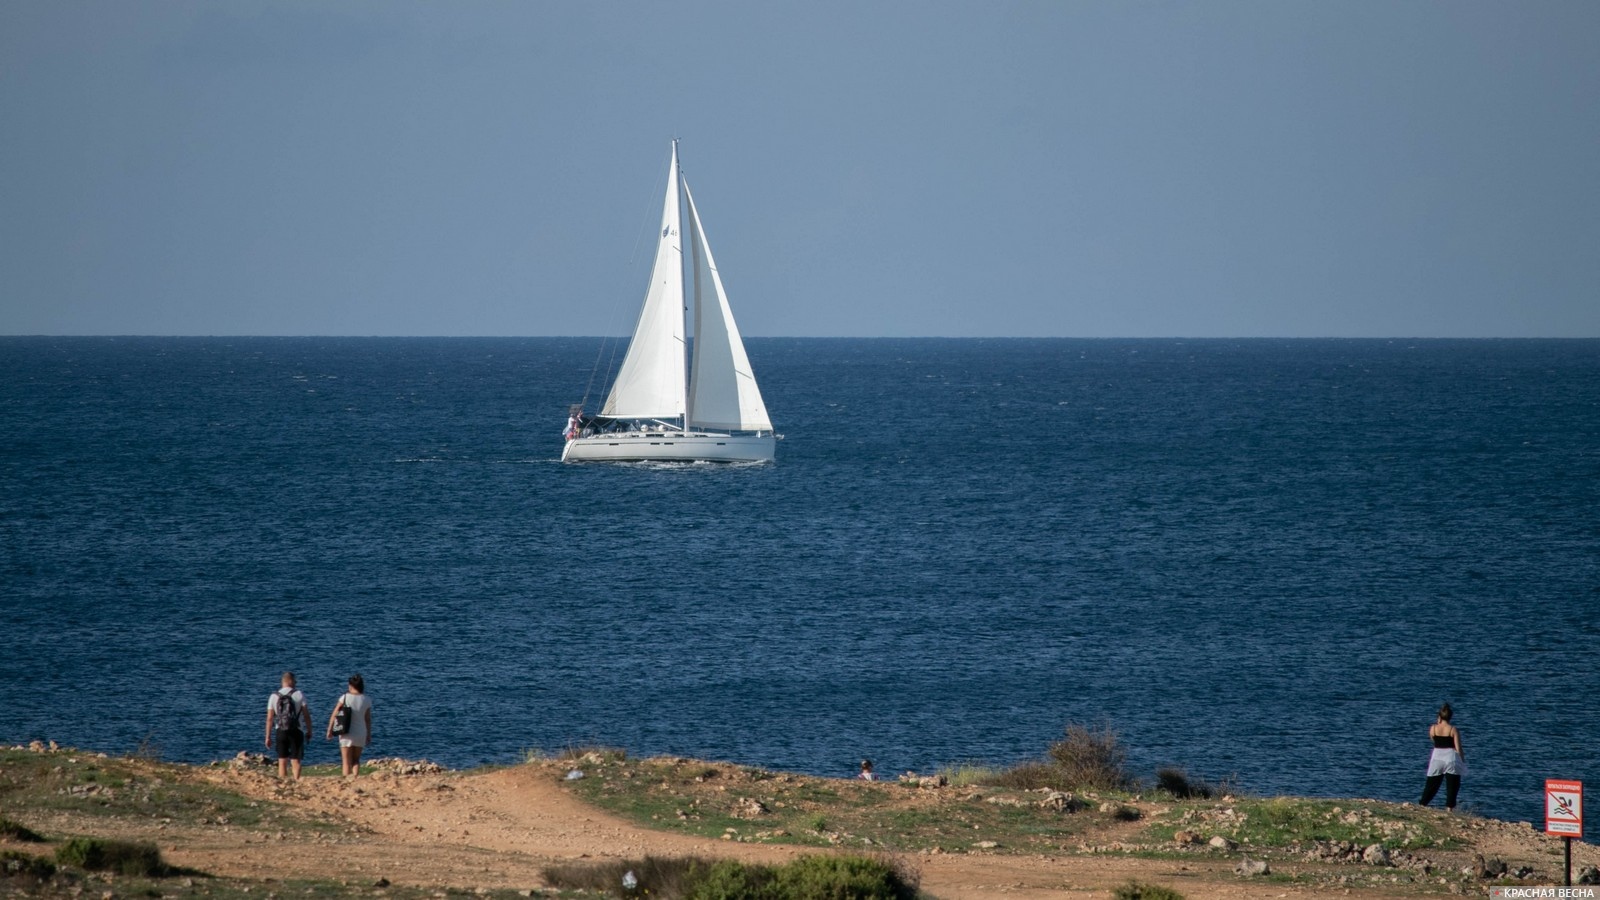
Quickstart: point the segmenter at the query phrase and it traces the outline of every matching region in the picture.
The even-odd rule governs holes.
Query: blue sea
[[[153,747],[169,759],[200,762],[260,748],[266,699],[284,668],[298,672],[320,722],[351,672],[362,672],[375,703],[373,752],[468,766],[588,742],[842,776],[868,756],[885,772],[1035,757],[1072,721],[1118,729],[1136,775],[1170,764],[1256,792],[1414,799],[1421,788],[1434,709],[1452,702],[1472,768],[1461,795],[1471,811],[1539,823],[1546,776],[1600,780],[1600,341],[751,339],[749,353],[782,439],[773,465],[561,465],[565,408],[582,397],[601,352],[600,339],[0,338],[0,742],[46,739],[114,752]],[[338,755],[318,740],[313,762]]]

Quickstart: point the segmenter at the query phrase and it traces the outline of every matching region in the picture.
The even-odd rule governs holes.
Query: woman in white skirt
[[[1428,730],[1433,748],[1430,758],[1424,790],[1419,801],[1420,805],[1427,806],[1436,794],[1442,781],[1446,789],[1445,803],[1447,811],[1454,811],[1461,778],[1465,773],[1466,765],[1459,731],[1451,724],[1452,712],[1451,706],[1447,703],[1440,708],[1436,721]]]
[[[360,760],[364,747],[370,743],[371,733],[371,702],[364,693],[364,682],[361,675],[355,674],[349,678],[347,691],[336,704],[328,724],[327,738],[335,737],[335,724],[339,719],[341,710],[349,710],[347,731],[338,735],[340,745],[343,774],[348,777],[358,777]]]

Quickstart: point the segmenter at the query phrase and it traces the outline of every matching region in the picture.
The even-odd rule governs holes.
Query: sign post
[[[1571,845],[1574,838],[1581,838],[1583,833],[1582,800],[1582,783],[1578,781],[1547,779],[1545,787],[1546,813],[1546,833],[1562,837],[1564,844],[1565,874],[1565,885],[1571,886]]]

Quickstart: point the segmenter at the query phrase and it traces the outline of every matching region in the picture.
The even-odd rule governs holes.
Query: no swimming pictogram
[[[1581,837],[1583,833],[1582,804],[1582,783],[1577,781],[1548,779],[1545,786],[1546,802],[1546,833],[1556,835]]]

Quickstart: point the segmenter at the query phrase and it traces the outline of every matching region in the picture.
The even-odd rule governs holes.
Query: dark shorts
[[[299,760],[303,759],[304,743],[304,733],[296,729],[278,729],[275,738],[276,752],[279,759]]]

